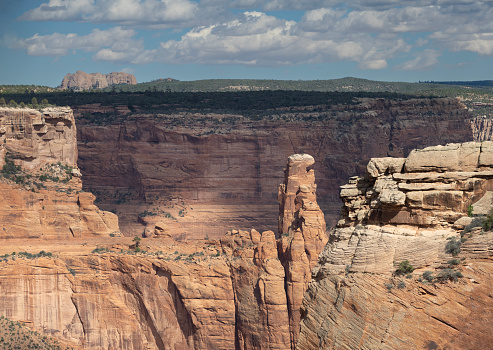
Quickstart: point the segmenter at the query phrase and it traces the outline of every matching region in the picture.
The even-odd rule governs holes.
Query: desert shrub
[[[400,262],[398,269],[396,270],[396,274],[400,275],[403,274],[408,274],[413,272],[414,271],[414,267],[412,266],[408,260],[407,260]]]
[[[460,260],[458,259],[452,259],[448,261],[447,264],[452,265],[456,265],[460,264]]]
[[[474,209],[472,205],[469,205],[467,209],[467,215],[470,217],[474,216],[473,215],[473,211]]]
[[[443,283],[449,281],[451,281],[456,282],[459,278],[463,277],[462,273],[453,269],[445,269],[440,272],[436,278],[439,282]]]
[[[450,237],[447,242],[445,248],[446,253],[452,254],[454,256],[458,255],[460,251],[460,247],[462,242],[454,237]]]
[[[99,247],[95,248],[92,252],[92,253],[96,253],[98,254],[102,253],[109,252],[109,249],[104,247]]]
[[[406,285],[404,281],[400,281],[397,285],[397,288],[399,289],[403,289],[407,286]]]
[[[482,226],[485,231],[489,231],[493,229],[493,208],[486,217],[486,218],[484,221]]]
[[[471,222],[471,223],[466,226],[465,227],[461,235],[468,233],[474,228],[478,227],[482,227],[484,223],[485,219],[484,217],[474,217]]]
[[[432,271],[425,271],[422,275],[423,280],[424,280],[428,282],[433,283],[434,279],[434,277]]]

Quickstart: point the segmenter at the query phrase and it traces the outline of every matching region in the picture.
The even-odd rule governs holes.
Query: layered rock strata
[[[119,232],[118,219],[115,214],[99,210],[93,203],[95,198],[92,194],[82,191],[81,174],[77,167],[77,153],[76,130],[72,111],[68,108],[47,108],[41,112],[31,109],[18,109],[2,108],[0,112],[0,180],[0,238],[58,238],[79,237],[90,234],[107,234]]]
[[[426,99],[405,100],[361,99],[350,105],[338,104],[290,108],[268,111],[268,116],[256,122],[249,115],[266,111],[246,111],[245,115],[190,111],[153,115],[133,115],[106,125],[78,124],[79,165],[84,176],[86,189],[98,194],[103,208],[118,211],[122,230],[131,234],[140,234],[145,229],[152,232],[154,223],[165,222],[176,236],[184,235],[188,238],[219,237],[232,228],[267,230],[276,230],[277,220],[276,187],[282,180],[282,169],[286,158],[293,153],[309,153],[317,159],[319,204],[324,212],[329,226],[335,225],[339,212],[338,188],[353,174],[363,173],[367,163],[371,157],[403,157],[415,148],[452,142],[464,142],[473,140],[467,109],[455,99]],[[156,215],[144,217],[145,226],[138,222],[138,214],[147,211]]]
[[[73,74],[67,74],[63,79],[60,86],[61,89],[70,89],[76,91],[95,89],[101,89],[112,85],[125,84],[129,84],[133,85],[137,84],[136,78],[131,74],[120,72],[113,72],[108,74],[94,73],[88,74],[82,71],[78,71]]]
[[[296,344],[299,331],[300,309],[304,292],[311,277],[311,270],[317,263],[319,254],[327,243],[326,228],[324,216],[317,203],[315,177],[313,167],[315,161],[313,157],[307,154],[297,154],[289,157],[285,172],[284,183],[279,186],[278,195],[279,209],[279,232],[281,236],[278,242],[279,251],[286,273],[286,287],[290,321],[291,344]]]
[[[301,328],[297,349],[342,349],[460,349],[467,348],[478,349],[492,341],[492,329],[489,323],[484,323],[483,312],[491,314],[493,305],[488,298],[487,286],[491,283],[492,257],[493,233],[477,229],[464,231],[461,245],[461,232],[473,219],[466,214],[472,209],[473,214],[488,212],[493,206],[490,192],[493,179],[493,141],[438,146],[412,151],[407,158],[372,158],[368,164],[366,177],[352,177],[348,184],[341,187],[340,196],[344,203],[338,226],[330,232],[329,242],[322,253],[303,301]],[[405,260],[415,269],[405,277],[395,272]]]
[[[279,240],[273,231],[235,230],[229,232],[219,240],[204,240],[193,243],[181,243],[168,238],[144,238],[140,243],[141,252],[136,255],[134,242],[125,237],[72,240],[63,245],[57,245],[51,257],[19,253],[21,248],[15,244],[10,246],[17,254],[0,255],[0,288],[4,296],[0,301],[0,314],[12,319],[29,321],[52,335],[78,344],[86,349],[239,349],[243,350],[264,349],[290,350],[294,347],[299,327],[299,308],[310,270],[326,241],[324,218],[316,202],[314,169],[309,168],[315,163],[311,156],[304,154],[290,156],[285,172],[285,181],[279,188],[279,216],[287,230]],[[30,242],[40,249],[47,249],[44,244]],[[0,253],[10,252],[7,247],[1,246]]]

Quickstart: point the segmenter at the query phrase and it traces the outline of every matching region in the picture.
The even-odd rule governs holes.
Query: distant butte
[[[70,89],[75,91],[79,91],[93,89],[101,89],[113,85],[126,84],[133,85],[137,84],[136,78],[131,74],[120,72],[113,72],[108,74],[94,73],[88,74],[82,71],[78,71],[73,74],[68,74],[64,77],[60,86],[60,89]]]

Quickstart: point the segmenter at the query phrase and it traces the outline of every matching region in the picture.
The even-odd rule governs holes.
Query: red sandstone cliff
[[[0,260],[0,288],[4,296],[0,299],[0,314],[14,320],[28,321],[52,335],[80,345],[86,349],[261,349],[293,349],[299,330],[299,307],[304,289],[310,276],[309,272],[326,241],[324,220],[315,198],[315,182],[312,157],[305,154],[291,156],[285,170],[285,182],[281,184],[279,216],[288,231],[277,241],[274,232],[241,231],[233,230],[218,241],[208,240],[191,243],[181,243],[168,239],[150,238],[142,240],[140,247],[144,250],[138,254],[130,247],[132,238],[72,239],[55,246],[39,240],[15,241],[0,247],[0,254],[5,253]],[[28,244],[31,250],[40,249],[55,253],[51,257],[21,254],[22,244]],[[17,254],[9,254],[14,248]]]
[[[303,301],[301,328],[297,349],[487,349],[493,340],[491,323],[486,321],[493,311],[490,293],[493,268],[493,231],[486,232],[466,214],[470,205],[475,215],[486,214],[493,208],[491,187],[493,180],[493,141],[431,147],[411,152],[407,158],[373,158],[368,164],[366,177],[352,177],[348,184],[341,187],[341,195],[344,205],[338,226],[330,232],[329,242],[321,254]],[[416,270],[399,274],[398,269],[405,261]]]
[[[85,235],[119,233],[118,219],[114,213],[101,211],[93,204],[95,197],[90,193],[82,192],[81,174],[77,167],[77,148],[75,124],[72,111],[68,108],[47,108],[41,112],[31,109],[21,109],[1,108],[0,113],[0,166],[2,170],[0,174],[0,238],[60,238],[79,237]]]
[[[403,101],[394,101],[379,99],[362,99],[358,104],[308,107],[269,111],[270,115],[259,121],[253,121],[246,116],[226,114],[202,114],[187,112],[168,115],[134,115],[108,126],[78,124],[79,163],[87,189],[98,194],[103,208],[119,213],[122,231],[131,234],[139,234],[145,230],[152,232],[156,222],[163,222],[178,236],[190,238],[219,237],[233,227],[245,229],[276,230],[277,223],[276,185],[281,182],[284,159],[294,153],[309,153],[318,160],[315,166],[318,175],[318,202],[326,215],[326,221],[330,227],[336,223],[339,210],[338,187],[346,182],[349,176],[363,172],[370,157],[396,156],[403,157],[415,148],[451,142],[469,141],[473,139],[467,110],[455,99],[418,99]],[[138,218],[139,212],[153,214]]]

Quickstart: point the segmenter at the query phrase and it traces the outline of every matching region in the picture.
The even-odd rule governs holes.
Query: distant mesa
[[[126,84],[133,85],[138,84],[134,75],[122,72],[113,72],[108,74],[94,73],[88,74],[82,71],[78,71],[73,74],[67,74],[62,81],[60,88],[64,90],[68,89],[76,91],[95,89],[102,89],[112,85]]]

